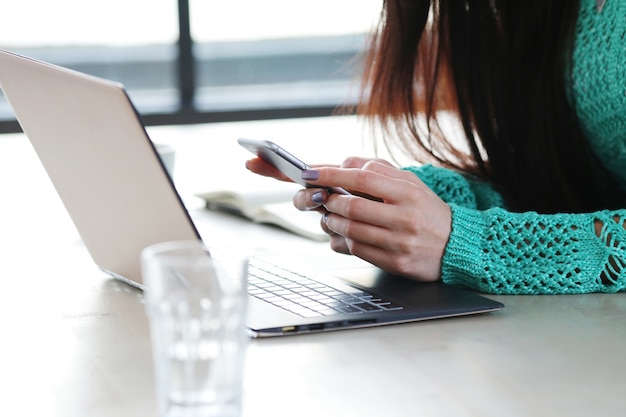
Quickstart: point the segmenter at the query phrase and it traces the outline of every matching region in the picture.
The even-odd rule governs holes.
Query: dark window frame
[[[143,123],[147,126],[225,122],[256,120],[329,116],[337,114],[340,107],[342,114],[348,114],[347,108],[354,104],[356,97],[341,99],[330,97],[326,100],[308,103],[304,100],[300,102],[260,104],[220,109],[210,108],[203,109],[198,103],[201,87],[198,81],[199,75],[198,71],[199,61],[196,55],[201,45],[195,44],[191,32],[189,0],[178,0],[178,14],[179,36],[177,42],[173,45],[175,57],[175,85],[178,104],[169,108],[165,106],[148,111],[140,111]],[[16,120],[0,120],[0,133],[16,133],[22,131]],[[353,64],[358,66],[359,48],[352,49],[348,47],[338,59],[346,60],[351,53],[355,58]],[[324,53],[322,47],[319,55],[309,58],[314,60],[323,57]],[[319,42],[330,42],[335,41],[323,39]]]

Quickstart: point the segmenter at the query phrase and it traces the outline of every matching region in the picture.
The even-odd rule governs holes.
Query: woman
[[[316,186],[336,186],[377,197],[379,201],[354,196],[330,195],[322,188],[303,189],[294,196],[294,205],[301,210],[319,209],[324,211],[322,226],[330,236],[333,250],[356,255],[386,270],[422,281],[438,280],[494,294],[537,294],[615,292],[626,289],[626,0],[540,0],[516,2],[505,0],[387,0],[365,64],[364,96],[358,112],[382,128],[389,146],[397,145],[426,164],[399,170],[385,161],[350,158],[340,167],[320,167],[304,173],[303,178]],[[446,140],[438,124],[440,116],[452,112],[463,126],[465,143],[460,146]],[[285,179],[257,158],[246,163],[253,172]]]

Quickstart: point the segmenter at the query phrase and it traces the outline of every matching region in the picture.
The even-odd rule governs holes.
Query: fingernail
[[[320,178],[320,173],[318,170],[308,169],[307,170],[303,170],[301,174],[301,178],[304,180],[316,180]]]
[[[311,195],[311,201],[315,204],[320,204],[324,203],[325,199],[324,193],[320,191],[317,191]]]
[[[329,212],[327,211],[323,213],[322,220],[324,224],[327,224],[328,216],[329,216]]]

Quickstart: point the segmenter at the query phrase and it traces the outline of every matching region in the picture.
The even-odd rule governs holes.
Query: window
[[[359,73],[359,53],[363,50],[366,35],[378,17],[382,0],[319,0],[315,2],[296,2],[288,0],[228,0],[111,0],[100,4],[81,0],[21,0],[3,13],[3,23],[0,27],[0,47],[18,53],[123,83],[147,124],[178,123],[330,114],[337,105],[353,102],[358,86],[354,82]],[[13,131],[17,128],[7,102],[0,96],[0,131]]]

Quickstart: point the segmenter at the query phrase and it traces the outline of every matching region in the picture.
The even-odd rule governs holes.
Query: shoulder
[[[577,115],[581,123],[582,128],[595,151],[613,173],[621,178],[626,185],[624,170],[626,166],[626,120],[623,116],[626,112],[626,1],[618,0],[605,0],[604,6],[600,10],[596,5],[596,0],[582,0],[576,30],[575,48],[573,53],[572,84]]]

